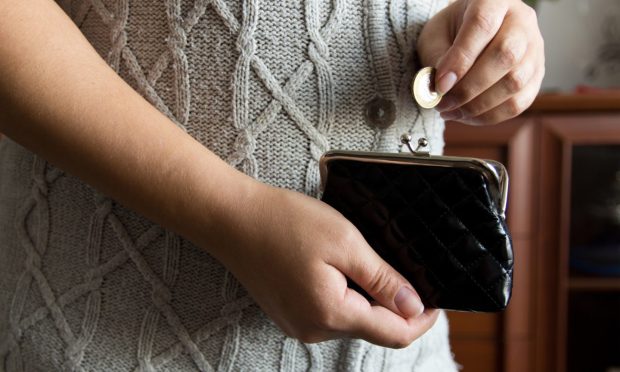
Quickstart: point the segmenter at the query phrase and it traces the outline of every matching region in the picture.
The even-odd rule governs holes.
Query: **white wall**
[[[576,85],[583,84],[594,85],[600,87],[620,87],[620,0],[539,0],[537,10],[541,31],[545,40],[546,58],[546,74],[543,84],[543,90],[550,91],[556,90],[567,91],[572,91]],[[615,44],[618,52],[616,62],[603,64],[597,62],[597,57],[603,45]],[[604,28],[615,27],[612,39],[604,36]],[[593,66],[598,67],[597,73],[592,78],[588,76],[588,72]]]

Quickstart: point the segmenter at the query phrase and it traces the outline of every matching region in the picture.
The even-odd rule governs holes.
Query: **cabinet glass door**
[[[571,174],[569,262],[568,294],[567,365],[568,371],[582,371],[603,372],[620,371],[620,145],[579,145],[573,147],[572,154]]]

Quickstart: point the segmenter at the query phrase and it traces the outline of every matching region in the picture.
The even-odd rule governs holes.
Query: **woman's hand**
[[[535,11],[520,0],[457,0],[435,16],[426,24],[418,40],[418,51],[423,65],[436,67],[436,90],[445,94],[437,108],[444,119],[479,125],[494,124],[516,116],[530,106],[540,88],[545,69],[543,40],[538,27]]]
[[[0,131],[66,171],[81,178],[102,192],[159,224],[188,238],[217,258],[233,272],[268,315],[287,333],[304,341],[317,341],[346,336],[363,338],[371,342],[392,347],[404,347],[431,327],[438,314],[433,310],[424,311],[410,285],[378,256],[345,218],[326,204],[301,194],[264,185],[231,167],[178,127],[146,101],[110,69],[57,4],[48,0],[0,2]],[[380,303],[372,305],[358,293],[347,288],[345,275],[355,281]]]
[[[429,309],[425,310],[418,296],[408,282],[374,252],[356,228],[338,212],[325,203],[298,193],[263,185],[256,202],[244,209],[244,214],[236,220],[235,232],[230,234],[230,241],[220,258],[240,281],[270,318],[287,334],[304,342],[315,342],[344,337],[362,338],[376,344],[391,347],[405,347],[429,329],[435,321],[439,312]],[[359,293],[347,287],[346,277],[352,279],[372,296],[377,302],[371,304]]]

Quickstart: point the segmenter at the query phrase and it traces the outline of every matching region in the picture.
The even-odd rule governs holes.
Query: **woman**
[[[10,0],[0,3],[0,130],[10,138],[0,141],[0,354],[4,370],[301,370],[384,370],[448,371],[456,369],[448,347],[445,314],[423,307],[414,287],[377,256],[353,226],[336,211],[316,199],[319,181],[317,160],[328,148],[399,151],[399,136],[405,132],[429,138],[432,152],[441,152],[443,123],[434,111],[419,111],[412,102],[407,87],[416,68],[416,46],[421,64],[437,67],[436,88],[446,95],[439,109],[443,118],[488,125],[515,116],[532,102],[545,71],[542,43],[533,11],[518,0],[459,0],[443,9],[441,0],[348,0],[291,2],[203,0],[127,1],[86,0],[82,1]],[[377,300],[371,304],[345,284],[348,276]]]

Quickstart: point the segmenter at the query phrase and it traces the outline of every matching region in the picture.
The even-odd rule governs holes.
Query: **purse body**
[[[504,218],[508,178],[501,164],[480,159],[346,152],[330,152],[321,159],[323,190],[322,200],[338,210],[358,228],[370,245],[385,260],[411,282],[426,307],[466,311],[500,311],[506,307],[511,297],[513,265],[512,241]],[[352,282],[352,287],[367,295]]]

